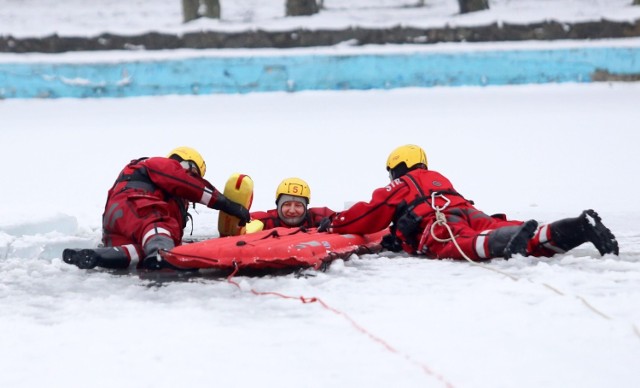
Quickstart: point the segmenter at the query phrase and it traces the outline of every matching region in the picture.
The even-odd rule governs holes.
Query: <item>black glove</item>
[[[245,226],[250,220],[250,213],[246,208],[239,204],[231,201],[222,195],[220,195],[215,203],[213,208],[222,211],[238,218],[239,218],[239,226]]]
[[[320,222],[317,229],[318,232],[324,232],[328,231],[329,227],[331,226],[332,220],[330,217],[324,217]]]
[[[383,248],[393,252],[399,252],[402,250],[402,246],[401,242],[395,235],[391,234],[384,235],[381,241],[381,245]]]

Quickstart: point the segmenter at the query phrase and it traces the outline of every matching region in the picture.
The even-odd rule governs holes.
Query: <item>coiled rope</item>
[[[452,231],[447,222],[446,217],[443,212],[450,202],[443,193],[433,192],[431,198],[431,205],[435,212],[436,221],[431,226],[429,232],[436,241],[444,243],[451,241],[465,260],[471,264],[503,275],[515,281],[522,280],[514,275],[498,269],[475,261],[466,255],[458,243],[455,236]],[[586,307],[599,316],[608,320],[612,320],[612,318],[596,308],[588,301],[583,297],[579,295],[575,295]],[[530,282],[539,284],[559,295],[564,296],[568,296],[556,287],[546,283],[538,283],[528,279]],[[450,237],[446,238],[439,238],[434,232],[436,226],[441,226],[446,229]],[[640,330],[633,322],[631,325],[635,335],[640,339]],[[435,200],[436,196],[445,199],[445,204],[442,206],[437,206]]]

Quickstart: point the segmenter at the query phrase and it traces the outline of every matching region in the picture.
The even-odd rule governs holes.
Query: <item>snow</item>
[[[268,30],[287,30],[299,28],[316,29],[338,29],[352,26],[369,27],[391,27],[395,26],[430,27],[486,25],[494,22],[520,24],[550,20],[569,22],[580,22],[604,19],[615,21],[632,21],[640,18],[640,7],[631,6],[632,0],[490,0],[490,10],[460,15],[457,0],[427,0],[424,7],[414,8],[419,0],[324,0],[325,10],[312,16],[285,18],[285,0],[221,0],[221,20],[203,18],[184,24],[182,16],[181,0],[95,0],[88,2],[81,0],[0,0],[0,35],[11,35],[15,37],[34,37],[55,34],[66,36],[98,35],[105,32],[131,35],[155,31],[169,33],[180,33],[204,30],[227,31],[231,32],[257,29]]]
[[[5,190],[0,191],[3,218],[0,227],[0,332],[1,385],[15,387],[42,385],[51,380],[62,386],[96,385],[207,386],[214,382],[236,386],[444,386],[443,382],[423,370],[425,366],[456,387],[603,387],[613,380],[618,388],[638,385],[637,361],[640,353],[640,337],[634,332],[640,323],[640,276],[638,190],[638,110],[634,108],[640,84],[596,84],[353,92],[275,93],[234,96],[178,97],[94,100],[8,100],[0,104],[3,127],[0,139],[6,146],[1,158]],[[63,263],[59,257],[63,247],[96,245],[100,237],[100,218],[106,191],[125,161],[144,155],[162,155],[180,143],[196,146],[208,158],[208,178],[219,186],[235,170],[250,174],[256,182],[255,210],[272,208],[275,187],[283,176],[302,176],[312,185],[312,204],[342,209],[345,202],[369,198],[371,190],[386,183],[384,160],[392,148],[410,141],[426,147],[432,168],[449,175],[459,190],[488,212],[506,211],[513,218],[549,220],[577,215],[584,208],[595,207],[620,240],[621,255],[601,258],[590,244],[550,259],[519,258],[493,261],[487,265],[517,277],[519,281],[463,262],[427,261],[396,254],[363,255],[334,263],[328,272],[306,277],[237,278],[240,289],[222,279],[208,278],[163,282],[100,270],[84,271]],[[251,294],[251,289],[318,298],[355,321],[366,333],[360,332],[347,318],[312,303]],[[200,207],[195,222],[195,235],[215,234],[216,212]],[[580,297],[611,318],[606,320],[586,307]],[[564,292],[564,297],[544,287],[546,283]]]
[[[261,387],[524,387],[637,387],[640,383],[640,235],[639,182],[638,82],[498,87],[407,89],[384,91],[319,92],[110,99],[0,100],[3,187],[0,196],[0,387],[224,386]],[[487,262],[489,269],[451,260],[431,261],[390,253],[355,256],[334,262],[327,272],[307,272],[307,276],[235,277],[232,282],[209,276],[164,280],[141,274],[118,274],[103,270],[82,271],[61,261],[62,248],[95,246],[100,240],[101,216],[107,191],[126,162],[140,156],[163,155],[180,144],[196,147],[208,160],[207,178],[219,188],[232,172],[248,173],[256,183],[254,210],[272,209],[276,186],[283,177],[300,176],[311,184],[313,205],[340,209],[357,200],[368,200],[373,189],[389,183],[384,166],[389,151],[406,142],[424,146],[431,168],[447,175],[459,191],[488,213],[504,212],[513,218],[547,221],[576,216],[584,209],[595,208],[619,239],[621,255],[601,257],[589,243],[551,259],[517,258]],[[141,30],[184,28],[160,11],[179,2],[103,1],[104,9],[73,2],[1,1],[0,28],[31,36],[53,32],[90,34],[103,28],[125,5],[136,11],[129,28]],[[623,1],[545,1],[557,15],[579,18],[636,10]],[[544,11],[531,12],[533,1],[495,1],[489,16],[513,17],[516,10],[537,17]],[[194,236],[215,236],[217,212],[198,206],[194,224]],[[256,22],[266,5],[246,14],[253,22],[206,22],[240,29]],[[280,293],[293,299],[255,294],[251,291]],[[450,2],[435,2],[432,10],[451,8]],[[441,17],[457,24],[462,18],[445,13]],[[300,296],[320,298],[320,302],[302,303]],[[370,11],[383,19],[387,8]],[[262,17],[275,26],[277,17]],[[54,20],[44,22],[45,9]],[[35,17],[26,18],[24,7]]]

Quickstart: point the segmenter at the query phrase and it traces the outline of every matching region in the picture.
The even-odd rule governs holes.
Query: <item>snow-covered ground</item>
[[[0,387],[207,387],[211,386],[254,387],[444,387],[495,388],[640,387],[640,210],[638,106],[640,83],[503,87],[408,89],[385,91],[319,92],[84,100],[0,100],[1,177],[0,218]],[[300,176],[312,185],[312,205],[342,209],[350,202],[369,199],[372,190],[387,183],[386,157],[394,147],[407,143],[421,144],[428,153],[430,167],[449,176],[458,190],[488,213],[505,212],[513,218],[547,221],[575,216],[588,207],[596,209],[619,239],[620,255],[601,258],[590,244],[550,259],[517,258],[487,264],[520,280],[463,262],[429,261],[398,254],[361,255],[334,262],[328,271],[298,276],[233,278],[239,287],[223,279],[204,277],[162,281],[135,273],[122,275],[102,270],[83,271],[60,261],[62,248],[95,246],[100,240],[100,220],[107,190],[126,161],[142,156],[163,155],[180,144],[198,148],[208,161],[207,178],[220,187],[232,172],[247,172],[257,183],[253,210],[272,209],[276,186],[283,177]],[[412,1],[324,1],[329,10],[309,18],[284,19],[283,0],[222,1],[224,20],[182,24],[179,0],[136,1],[0,0],[0,33],[19,36],[70,35],[199,29],[288,28],[295,24],[309,26],[420,24],[428,25],[541,19],[591,20],[603,17],[622,20],[637,18],[640,7],[630,7],[631,0],[494,0],[491,11],[457,17],[455,1],[428,1],[427,9],[394,10],[388,5]],[[194,227],[195,236],[215,235],[217,212],[198,206]],[[320,298],[324,304],[252,294],[251,290]],[[103,60],[111,53],[96,53]]]
[[[221,0],[221,20],[214,20],[203,18],[183,25],[181,0],[63,0],[0,0],[0,34],[22,37],[35,37],[53,34],[68,36],[98,35],[105,32],[125,34],[136,34],[154,31],[175,33],[200,30],[239,31],[250,29],[285,30],[303,27],[309,29],[332,28],[345,28],[350,26],[373,27],[409,26],[428,27],[483,25],[495,22],[522,23],[538,22],[549,20],[576,22],[598,20],[602,18],[615,21],[632,21],[640,18],[640,7],[631,5],[633,0],[490,0],[490,10],[460,15],[457,0],[425,0],[425,7],[415,8],[419,0],[324,0],[325,9],[320,13],[306,17],[285,17],[285,0]]]
[[[470,387],[636,387],[640,382],[637,366],[640,359],[640,210],[637,205],[640,133],[636,129],[640,116],[637,106],[638,84],[596,84],[347,92],[264,93],[252,95],[85,100],[7,100],[0,103],[3,189],[0,197],[0,387],[65,386],[270,386]],[[431,261],[396,254],[364,255],[333,263],[328,272],[305,277],[236,278],[240,289],[222,279],[202,278],[161,283],[134,275],[115,275],[103,270],[84,271],[63,263],[59,256],[63,247],[96,245],[100,237],[100,218],[107,189],[125,162],[143,155],[163,155],[176,145],[195,145],[207,158],[209,180],[220,186],[235,170],[250,174],[256,182],[255,209],[272,209],[276,184],[285,176],[302,176],[312,186],[312,205],[327,205],[340,211],[346,202],[369,198],[371,190],[388,182],[384,162],[391,149],[409,141],[426,148],[432,168],[449,175],[459,190],[487,212],[506,211],[512,218],[548,220],[573,216],[589,206],[597,209],[619,239],[621,255],[602,257],[587,243],[572,252],[549,259],[520,258],[493,261],[488,265],[517,277],[520,281],[463,262]],[[198,207],[194,235],[215,234],[217,212]],[[338,313],[314,303],[251,294],[250,289],[319,298]]]

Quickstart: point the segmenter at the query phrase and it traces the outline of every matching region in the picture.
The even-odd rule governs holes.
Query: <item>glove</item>
[[[395,235],[391,234],[384,235],[381,241],[381,246],[389,251],[396,252],[400,252],[402,249],[402,245],[400,241]]]
[[[317,229],[318,232],[324,232],[328,231],[329,227],[331,226],[332,220],[330,217],[324,217],[320,222]]]
[[[222,195],[220,195],[215,203],[213,208],[222,211],[238,218],[239,218],[239,226],[245,226],[250,220],[250,214],[248,210],[244,207],[236,202],[232,202]]]

